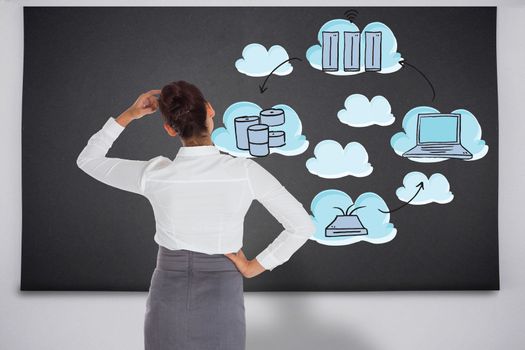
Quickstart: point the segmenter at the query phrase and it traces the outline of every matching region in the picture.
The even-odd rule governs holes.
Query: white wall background
[[[498,5],[498,55],[499,112],[500,124],[499,239],[501,290],[494,292],[446,292],[246,293],[247,350],[285,349],[354,349],[359,350],[394,349],[525,349],[525,232],[523,223],[525,190],[525,111],[523,107],[525,96],[525,3],[519,0],[509,1],[395,1],[361,1],[352,1],[351,6],[458,6]],[[147,293],[89,292],[20,292],[21,230],[21,118],[23,58],[23,6],[160,6],[195,5],[195,1],[77,1],[0,1],[0,159],[1,163],[0,184],[0,349],[19,350],[98,349],[143,349],[143,321]],[[350,6],[347,1],[253,1],[231,0],[220,5],[311,6]],[[210,1],[197,1],[201,5],[219,5]]]

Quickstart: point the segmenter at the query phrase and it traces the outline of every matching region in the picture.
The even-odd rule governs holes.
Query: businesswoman
[[[108,185],[145,196],[151,202],[156,222],[155,241],[158,245],[156,267],[152,275],[146,306],[144,325],[145,350],[245,350],[246,337],[243,278],[252,278],[267,270],[271,270],[289,260],[292,254],[302,246],[316,230],[303,206],[281,185],[279,181],[256,162],[247,158],[237,158],[222,153],[212,144],[211,135],[214,125],[214,109],[197,87],[185,81],[174,81],[159,90],[151,90],[140,95],[132,105],[116,118],[109,117],[101,129],[91,137],[77,159],[77,165],[89,175]],[[154,113],[159,109],[164,120],[163,127],[170,137],[179,137],[182,144],[173,160],[162,155],[145,161],[111,158],[105,156],[115,140],[130,122]],[[284,227],[283,231],[262,251],[252,260],[247,259],[242,250],[244,217],[253,199],[259,201]]]

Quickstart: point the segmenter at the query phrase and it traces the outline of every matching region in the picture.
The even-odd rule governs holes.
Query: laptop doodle
[[[413,158],[447,158],[470,159],[474,156],[461,144],[461,115],[456,113],[443,114],[439,113],[423,113],[418,114],[416,135],[416,146],[401,155],[404,157]]]

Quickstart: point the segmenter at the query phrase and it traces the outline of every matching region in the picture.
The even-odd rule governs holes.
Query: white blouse
[[[155,217],[156,225],[155,242],[171,250],[184,249],[210,254],[237,252],[243,246],[243,230],[244,218],[252,201],[256,198],[285,228],[255,259],[266,269],[271,270],[287,261],[315,232],[315,225],[301,203],[294,198],[277,179],[256,162],[250,159],[221,154],[215,146],[195,146],[181,147],[173,160],[163,156],[158,156],[146,161],[111,158],[105,156],[115,140],[125,128],[111,116],[99,131],[92,135],[78,157],[77,166],[94,178],[108,185],[145,196],[151,203]]]

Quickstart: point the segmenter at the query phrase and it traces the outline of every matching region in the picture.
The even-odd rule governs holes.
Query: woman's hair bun
[[[201,136],[207,132],[206,121],[206,101],[201,91],[195,86],[185,81],[175,81],[166,85],[161,89],[161,93],[159,99],[159,108],[167,123],[184,138],[189,138],[193,136]]]
[[[161,91],[161,101],[167,108],[170,113],[175,113],[186,107],[187,102],[187,98],[183,95],[182,90],[179,84],[173,84],[173,83],[165,86]]]

